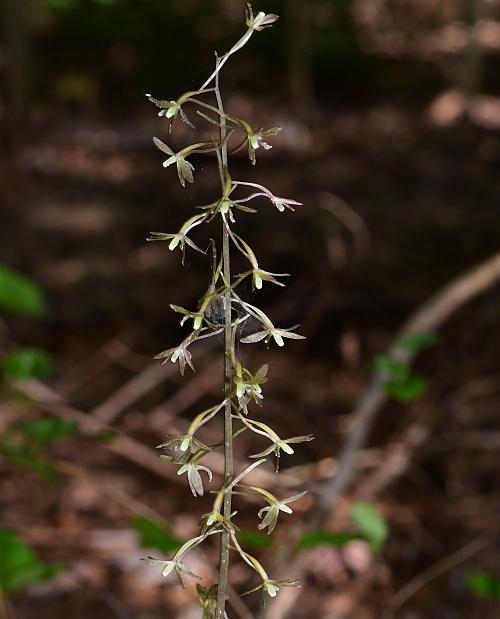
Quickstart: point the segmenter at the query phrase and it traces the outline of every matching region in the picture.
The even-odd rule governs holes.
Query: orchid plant
[[[249,122],[225,112],[219,84],[221,70],[229,58],[243,47],[255,33],[271,26],[278,20],[277,14],[254,13],[249,2],[246,6],[246,32],[224,56],[216,56],[215,69],[199,89],[184,94],[176,100],[159,100],[147,94],[148,100],[160,109],[159,116],[167,119],[169,132],[179,120],[195,130],[194,115],[217,133],[204,141],[198,141],[176,152],[156,136],[153,140],[155,145],[167,157],[163,164],[165,168],[175,165],[181,187],[194,182],[195,167],[190,158],[201,153],[211,153],[216,156],[221,188],[220,196],[209,204],[199,207],[201,212],[190,217],[176,233],[151,232],[148,241],[167,241],[169,251],[180,251],[183,259],[189,249],[205,253],[190,237],[194,229],[219,219],[222,230],[222,246],[219,251],[212,239],[212,271],[208,288],[193,311],[171,304],[172,309],[182,316],[181,325],[190,324],[190,331],[180,344],[156,355],[166,363],[178,363],[182,375],[187,365],[194,370],[190,348],[196,341],[224,333],[224,397],[222,401],[195,416],[185,435],[169,437],[158,447],[169,451],[161,457],[178,465],[178,475],[185,474],[194,498],[204,494],[204,483],[212,481],[212,471],[202,463],[205,456],[221,446],[224,452],[224,477],[221,487],[217,490],[211,511],[202,517],[200,534],[184,544],[171,560],[149,559],[150,563],[161,565],[164,577],[174,572],[182,584],[182,575],[197,578],[184,564],[185,556],[209,537],[218,536],[220,540],[220,558],[217,583],[209,587],[197,586],[204,619],[227,619],[226,607],[230,551],[235,552],[257,575],[260,583],[246,593],[262,590],[266,597],[275,597],[281,586],[298,586],[294,580],[272,580],[257,559],[242,549],[236,535],[239,529],[233,521],[232,500],[235,495],[252,495],[262,500],[264,505],[258,513],[260,529],[272,534],[280,514],[293,512],[289,505],[305,493],[279,500],[266,489],[242,483],[246,476],[273,456],[277,473],[281,453],[294,454],[291,445],[311,440],[312,436],[281,437],[265,423],[250,416],[249,405],[261,406],[263,399],[262,385],[267,381],[267,364],[254,371],[243,366],[236,352],[236,344],[274,343],[281,347],[286,339],[304,339],[291,328],[278,328],[261,309],[241,299],[236,289],[245,281],[250,279],[253,289],[260,290],[265,282],[285,286],[279,279],[288,275],[272,273],[261,268],[252,247],[234,230],[237,214],[255,214],[253,203],[264,199],[282,213],[302,204],[294,200],[277,196],[261,184],[233,179],[230,172],[228,155],[246,150],[251,163],[255,166],[259,149],[270,150],[269,139],[280,131],[279,127],[253,129]],[[233,460],[233,443],[242,432],[252,432],[267,441],[264,450],[249,457],[255,460],[235,476]],[[198,438],[200,429],[223,415],[224,439],[219,445],[207,445]],[[249,268],[238,275],[231,272],[231,249],[248,260]],[[250,323],[259,325],[252,334],[241,338],[241,325],[250,318]],[[217,318],[214,308],[222,308],[223,319]]]

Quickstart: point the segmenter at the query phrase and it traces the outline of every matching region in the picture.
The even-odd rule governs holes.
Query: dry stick
[[[208,364],[201,372],[197,373],[191,381],[178,389],[175,393],[162,403],[151,409],[147,414],[147,419],[150,426],[156,429],[164,428],[164,425],[179,415],[188,408],[193,405],[214,388],[216,381],[216,368],[213,367],[213,363],[209,360]]]
[[[500,280],[500,252],[478,266],[452,280],[447,286],[424,303],[407,321],[395,339],[387,354],[393,359],[404,364],[410,363],[416,354],[399,343],[410,335],[437,330],[447,320],[450,315],[471,299],[490,288]],[[354,419],[352,431],[339,456],[339,469],[331,484],[326,487],[311,518],[311,526],[316,528],[333,509],[350,482],[359,451],[366,442],[372,424],[378,412],[388,399],[384,390],[384,385],[388,377],[386,372],[378,370],[357,405],[352,415]]]
[[[391,600],[389,609],[382,615],[382,619],[392,619],[395,612],[417,592],[435,579],[459,565],[478,553],[493,541],[489,538],[477,538],[464,547],[431,566],[411,580],[396,593]]]
[[[145,369],[119,388],[116,392],[94,409],[93,414],[95,416],[105,423],[110,423],[116,419],[120,413],[121,413],[144,395],[149,392],[170,376],[175,374],[176,367],[173,363],[166,366],[156,363],[146,367]],[[217,344],[216,340],[205,343],[203,350],[204,354],[213,349]]]
[[[29,380],[17,386],[18,391],[35,401],[37,405],[58,417],[65,419],[72,419],[78,422],[82,431],[89,432],[96,432],[111,431],[117,435],[114,439],[104,444],[106,449],[127,459],[142,467],[151,471],[158,475],[175,483],[184,483],[169,467],[165,467],[163,462],[159,459],[153,450],[139,442],[123,434],[118,433],[106,424],[92,416],[84,413],[67,404],[63,398],[41,382],[34,380]]]

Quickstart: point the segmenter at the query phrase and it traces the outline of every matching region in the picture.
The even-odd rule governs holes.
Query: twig
[[[496,284],[500,279],[500,252],[478,266],[452,280],[447,286],[424,303],[407,321],[395,339],[388,352],[388,356],[401,363],[409,364],[416,354],[400,344],[401,340],[413,334],[437,330],[452,314],[473,298]],[[365,444],[373,422],[377,414],[388,399],[384,390],[384,384],[387,379],[386,373],[378,370],[359,401],[352,415],[354,420],[351,433],[339,455],[339,469],[331,484],[327,486],[314,511],[311,520],[311,527],[319,526],[322,521],[333,509],[350,482],[359,451]]]
[[[352,234],[354,245],[355,254],[357,258],[367,255],[370,251],[371,239],[369,230],[365,222],[356,211],[351,208],[346,202],[339,197],[329,192],[324,192],[319,195],[319,201],[321,208],[328,211],[335,216],[338,220]]]
[[[392,598],[390,602],[390,608],[384,612],[382,619],[392,619],[394,613],[416,593],[427,585],[432,581],[470,558],[485,548],[492,541],[488,538],[477,538],[469,544],[431,566],[419,574],[399,590]]]
[[[99,420],[72,407],[62,398],[47,386],[36,380],[32,380],[22,383],[17,387],[19,391],[33,400],[43,409],[58,417],[65,419],[72,419],[78,422],[81,430],[87,432],[113,432],[117,435],[113,440],[103,444],[107,450],[119,455],[152,472],[175,483],[182,483],[182,481],[170,467],[166,467],[153,450],[132,438],[118,432]]]
[[[415,353],[400,345],[400,340],[412,334],[433,331],[439,328],[451,314],[472,298],[487,290],[500,280],[500,252],[478,266],[453,280],[442,290],[425,302],[407,321],[396,337],[388,352],[389,356],[402,363],[411,363]],[[377,414],[388,399],[384,391],[384,384],[387,378],[384,372],[378,371],[361,397],[352,414],[354,422],[351,432],[338,458],[338,468],[331,482],[323,484],[323,493],[319,494],[319,500],[307,522],[307,530],[318,529],[337,504],[350,482],[357,465],[360,451],[364,446],[373,422]],[[286,564],[289,568],[294,544],[290,543],[283,556],[279,557],[274,568],[277,573],[281,573],[281,567]],[[283,614],[273,613],[271,619],[282,619]],[[300,561],[296,558],[292,565],[296,568],[300,568]],[[262,619],[268,615],[264,608],[258,617]],[[302,534],[306,531],[302,528],[297,528],[296,535]],[[290,597],[297,592],[292,590]],[[274,608],[272,603],[269,608]]]
[[[167,378],[176,373],[176,367],[174,364],[162,365],[155,363],[148,366],[124,385],[119,388],[116,392],[93,410],[93,415],[106,423],[110,423],[116,419],[123,411],[157,386]],[[203,348],[205,354],[217,345],[217,341],[212,340],[206,342]]]

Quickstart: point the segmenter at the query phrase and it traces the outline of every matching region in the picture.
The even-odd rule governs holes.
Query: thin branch
[[[388,356],[401,363],[408,364],[412,362],[416,353],[401,345],[401,340],[415,334],[438,330],[451,315],[473,298],[486,291],[500,281],[500,252],[484,262],[456,278],[426,302],[410,317],[394,340],[388,351]],[[351,433],[339,455],[339,470],[322,495],[312,516],[311,526],[318,526],[327,515],[332,511],[350,483],[359,451],[365,444],[375,418],[388,399],[383,387],[387,379],[385,371],[377,371],[370,384],[361,397],[352,414],[354,420]]]
[[[383,614],[382,619],[392,619],[396,611],[420,590],[426,586],[435,579],[463,563],[484,549],[492,540],[488,538],[477,538],[462,548],[434,564],[419,574],[399,590],[392,598],[390,602],[390,608]]]

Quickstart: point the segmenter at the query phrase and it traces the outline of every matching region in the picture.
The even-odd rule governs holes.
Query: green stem
[[[224,324],[225,346],[224,369],[224,390],[226,401],[224,409],[224,487],[228,486],[233,476],[233,442],[231,394],[233,373],[233,351],[231,293],[229,289],[224,294]],[[228,531],[224,530],[221,535],[220,548],[219,578],[215,619],[224,619],[228,580],[229,566],[229,552],[230,536]],[[220,134],[221,147],[220,174],[223,193],[225,191],[226,179],[228,175],[228,162],[226,136],[226,119],[219,87],[219,70],[221,61],[217,59],[215,78],[215,94],[221,119]],[[230,250],[229,234],[223,220],[222,224],[223,244],[223,264],[224,278],[227,283],[231,283]],[[231,514],[231,493],[227,491],[224,495],[223,515],[228,521]]]

